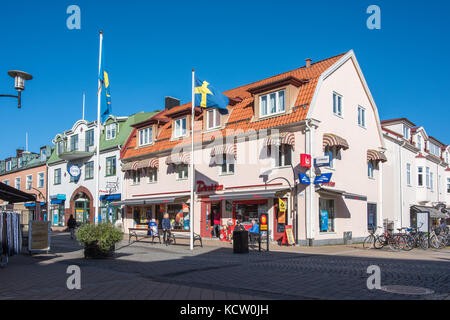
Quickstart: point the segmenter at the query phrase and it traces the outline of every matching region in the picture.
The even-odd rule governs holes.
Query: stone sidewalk
[[[271,252],[251,252],[245,255],[232,254],[231,244],[205,242],[204,248],[196,247],[193,253],[186,244],[168,246],[146,242],[130,243],[123,241],[116,247],[116,258],[111,260],[84,260],[81,247],[65,233],[55,233],[52,238],[52,249],[49,255],[20,256],[12,257],[8,266],[0,271],[0,299],[43,299],[47,300],[72,299],[110,299],[219,300],[308,299],[448,299],[450,295],[450,250],[434,251],[391,252],[387,250],[364,250],[358,245],[322,247],[281,247],[271,246]],[[426,296],[402,295],[367,289],[367,267],[373,265],[380,266],[383,285],[402,285],[428,288],[436,293]],[[66,284],[69,275],[65,272],[70,264],[81,267],[81,290],[68,290]]]

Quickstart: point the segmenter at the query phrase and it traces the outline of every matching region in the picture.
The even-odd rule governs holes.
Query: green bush
[[[76,234],[77,239],[80,244],[89,245],[97,244],[97,245],[101,250],[106,251],[110,249],[114,245],[123,239],[123,234],[120,230],[109,223],[103,223],[96,225],[86,224],[79,228]]]

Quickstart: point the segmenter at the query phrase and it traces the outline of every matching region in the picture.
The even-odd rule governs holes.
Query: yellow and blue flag
[[[102,91],[102,99],[103,103],[101,105],[100,115],[101,117],[101,122],[104,123],[109,115],[111,114],[112,110],[111,101],[110,84],[109,79],[109,75],[105,68],[104,67],[104,60],[103,49],[102,51],[101,66],[99,76],[103,90]]]
[[[206,81],[203,81],[196,77],[195,78],[195,107],[199,106],[203,108],[216,108],[222,113],[227,113],[227,107],[229,104],[229,99],[227,96],[216,90]]]

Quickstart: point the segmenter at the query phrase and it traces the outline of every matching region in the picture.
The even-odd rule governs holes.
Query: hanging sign
[[[318,176],[317,175],[314,181],[314,184],[318,184],[329,183],[331,179],[332,175],[332,173],[326,173]]]
[[[268,219],[267,214],[261,214],[260,219],[260,230],[263,231],[267,231],[268,229]]]
[[[279,212],[282,213],[286,212],[286,204],[284,200],[280,198],[279,201]]]
[[[329,156],[321,156],[323,157],[318,157],[314,159],[314,166],[317,167],[326,167],[330,165],[330,160]]]
[[[67,170],[70,176],[76,179],[80,179],[79,178],[81,174],[81,169],[78,165],[68,162],[67,165]]]
[[[312,160],[311,155],[307,154],[301,154],[300,157],[301,167],[310,168],[311,168],[312,164]]]

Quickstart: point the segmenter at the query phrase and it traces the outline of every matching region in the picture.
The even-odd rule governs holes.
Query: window
[[[430,187],[431,191],[434,191],[434,179],[433,174],[434,176],[433,172],[430,172]]]
[[[445,161],[448,165],[449,161],[449,154],[447,151],[445,154]]]
[[[114,156],[115,157],[110,157],[106,158],[106,176],[112,176],[116,175],[116,157]]]
[[[260,116],[262,117],[269,116],[274,114],[283,113],[285,110],[285,89],[280,91],[261,96],[260,97]]]
[[[407,185],[410,186],[411,186],[411,164],[408,163],[406,166],[407,172],[406,176],[407,178]]]
[[[331,232],[335,232],[335,225],[334,221],[335,219],[334,204],[334,200],[319,198],[319,218],[320,232],[322,233]]]
[[[38,176],[38,188],[44,188],[45,180],[45,178],[44,173],[39,173]]]
[[[94,146],[94,129],[92,129],[85,132],[86,140],[85,147],[86,145],[86,152],[89,152],[90,147],[93,146]]]
[[[426,167],[426,187],[429,188],[430,188],[430,168],[428,167]]]
[[[422,139],[420,135],[420,133],[417,137],[417,146],[420,152],[421,150],[422,152]]]
[[[23,158],[21,157],[19,158],[18,159],[18,168],[21,168],[23,165]]]
[[[63,153],[64,149],[64,143],[63,141],[59,141],[58,143],[57,141],[57,155],[59,155]]]
[[[111,140],[116,138],[116,123],[114,123],[106,125],[106,140]]]
[[[185,116],[184,118],[178,119],[174,121],[174,137],[177,138],[185,136],[187,131],[186,126],[187,122],[187,118]]]
[[[234,156],[232,155],[223,154],[222,157],[222,162],[220,168],[220,174],[224,175],[229,174],[234,174]]]
[[[9,185],[10,184],[9,180],[6,180],[2,182],[6,185]]]
[[[368,203],[367,206],[368,230],[376,230],[377,224],[377,205]]]
[[[450,178],[447,178],[447,193],[450,194]]]
[[[78,151],[78,135],[73,135],[71,138],[71,151]]]
[[[21,180],[20,178],[16,178],[15,181],[15,188],[19,190],[20,190],[21,186]]]
[[[188,165],[186,164],[181,164],[176,166],[177,179],[179,180],[183,180],[188,179]]]
[[[368,177],[372,179],[374,178],[374,166],[373,161],[369,161],[368,164]]]
[[[333,93],[333,113],[338,116],[342,116],[342,96],[336,93]]]
[[[10,160],[6,162],[6,170],[9,171],[11,170],[11,161]]]
[[[28,175],[27,177],[26,175],[26,190],[31,190],[32,188],[32,175]]]
[[[290,166],[292,162],[292,147],[289,145],[283,144],[279,146],[272,146],[272,148],[275,152],[276,157],[275,158],[275,166],[278,167]]]
[[[366,127],[365,114],[365,109],[363,107],[359,106],[358,107],[358,125],[365,128]]]
[[[94,178],[94,162],[93,161],[85,163],[85,180],[89,180]]]
[[[140,184],[141,172],[142,171],[138,170],[136,171],[132,171],[131,174],[133,182],[133,185],[138,185]]]
[[[40,160],[41,162],[45,162],[47,160],[46,149],[41,149],[40,152]]]
[[[214,108],[207,110],[207,130],[208,130],[220,127],[221,123],[220,122],[220,114],[218,110]]]
[[[434,155],[438,157],[440,156],[440,154],[439,147],[432,143],[430,143],[429,146],[429,152]]]
[[[409,128],[405,125],[403,125],[403,134],[404,138],[408,140],[409,138]]]
[[[57,185],[61,184],[61,168],[59,168],[54,170],[54,185]]]
[[[418,167],[418,186],[421,186],[419,187],[423,186],[423,167]]]
[[[139,145],[142,146],[152,143],[152,129],[153,128],[149,127],[141,130],[139,130]]]
[[[157,168],[147,168],[148,183],[156,183],[157,181]]]
[[[325,149],[324,155],[329,157],[329,168],[334,168],[334,160],[336,157],[337,152],[335,148],[327,146]]]

